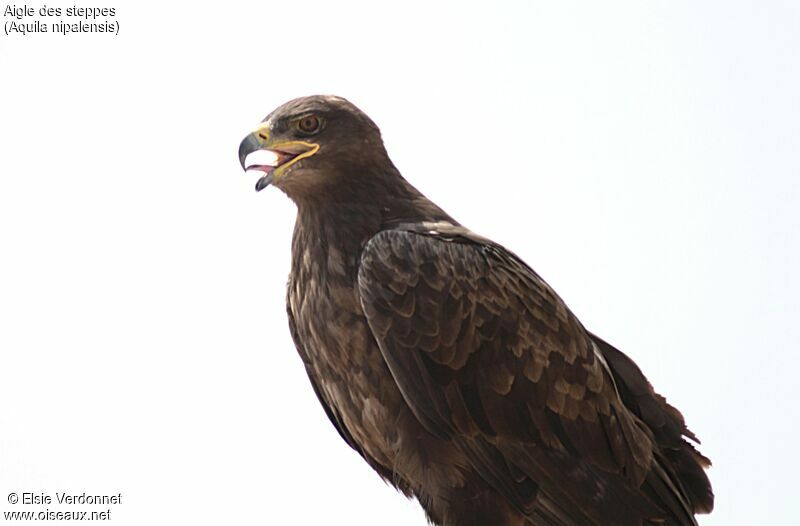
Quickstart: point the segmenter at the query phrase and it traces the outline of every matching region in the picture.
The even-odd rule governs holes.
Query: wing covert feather
[[[640,485],[652,459],[650,437],[624,408],[613,381],[591,337],[552,289],[522,262],[499,247],[447,239],[401,230],[389,230],[376,235],[365,247],[358,276],[363,310],[406,400],[422,423],[440,437],[457,433],[505,438],[574,452],[605,470],[621,473]]]

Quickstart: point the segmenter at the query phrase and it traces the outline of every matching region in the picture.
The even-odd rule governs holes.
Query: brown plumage
[[[710,463],[686,439],[698,441],[685,425],[681,414],[654,391],[633,360],[586,330],[546,282],[511,252],[463,227],[404,180],[389,159],[376,125],[352,104],[338,97],[315,96],[293,100],[276,109],[239,147],[243,166],[264,172],[257,189],[274,183],[298,205],[286,304],[291,332],[317,397],[344,440],[383,477],[407,495],[416,496],[433,524],[446,526],[693,525],[695,513],[711,512],[714,497],[704,470]],[[248,160],[257,149],[277,152],[275,161],[261,164]]]

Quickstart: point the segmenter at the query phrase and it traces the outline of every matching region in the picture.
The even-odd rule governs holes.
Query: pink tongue
[[[271,172],[275,169],[275,166],[269,165],[251,165],[247,167],[246,172],[258,172],[262,173],[267,174]]]

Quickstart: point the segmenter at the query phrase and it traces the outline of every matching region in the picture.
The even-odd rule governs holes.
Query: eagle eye
[[[320,130],[321,126],[321,122],[320,118],[315,115],[308,115],[296,121],[296,125],[298,129],[302,132],[306,134],[312,134],[316,133]]]

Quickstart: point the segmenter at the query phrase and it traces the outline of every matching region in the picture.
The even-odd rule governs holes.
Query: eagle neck
[[[297,272],[303,272],[303,261],[315,262],[314,277],[325,276],[332,270],[354,280],[357,274],[357,268],[361,253],[368,240],[380,231],[399,223],[446,220],[455,223],[450,217],[397,174],[393,177],[377,177],[371,180],[355,177],[350,184],[344,184],[328,192],[321,192],[315,196],[295,199],[298,211],[293,240],[293,269]]]
[[[380,211],[376,206],[342,202],[297,202],[298,212],[292,243],[293,274],[300,279],[355,281],[357,273],[357,266],[363,246],[369,239],[380,230]]]

